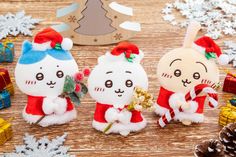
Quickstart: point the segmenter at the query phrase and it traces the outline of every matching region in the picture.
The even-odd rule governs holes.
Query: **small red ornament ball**
[[[82,81],[84,78],[84,74],[79,72],[75,74],[75,80],[78,81]]]
[[[81,85],[80,84],[76,84],[75,90],[76,92],[80,92],[81,90]]]
[[[83,71],[84,76],[89,76],[91,72],[89,68],[85,68]]]

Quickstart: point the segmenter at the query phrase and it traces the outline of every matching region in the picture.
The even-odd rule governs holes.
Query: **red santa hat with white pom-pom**
[[[72,49],[73,45],[73,43],[71,39],[67,38],[63,38],[62,35],[53,29],[51,28],[47,28],[40,32],[36,35],[32,44],[34,50],[43,51],[47,50],[48,49],[53,49],[53,48],[57,49],[68,50]]]
[[[202,37],[197,40],[193,43],[194,39],[201,28],[201,26],[198,22],[194,21],[192,22],[191,22],[188,28],[184,43],[183,47],[188,48],[192,47],[193,48],[203,54],[208,59],[209,59],[213,58],[218,59],[219,64],[224,65],[228,64],[229,62],[229,58],[227,55],[223,54],[220,48],[214,41],[212,38],[205,36]]]
[[[100,57],[99,56],[98,62],[100,63],[113,62],[117,61],[122,62],[136,63],[140,63],[144,56],[144,53],[134,44],[127,42],[121,42],[110,52],[108,52],[104,55]]]

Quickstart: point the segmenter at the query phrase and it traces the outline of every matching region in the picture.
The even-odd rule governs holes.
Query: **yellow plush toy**
[[[211,94],[216,94],[213,88],[218,84],[219,80],[219,70],[214,60],[218,58],[220,64],[228,64],[228,56],[222,54],[220,49],[211,38],[205,36],[201,38],[194,42],[194,40],[198,32],[201,28],[200,24],[196,22],[192,22],[189,26],[187,32],[184,42],[182,47],[173,50],[165,54],[161,59],[158,64],[157,69],[157,75],[161,85],[160,92],[156,104],[156,114],[163,116],[166,115],[164,119],[165,123],[166,123],[172,119],[178,120],[187,125],[191,124],[193,122],[203,122],[204,117],[203,114],[204,104],[206,97],[206,95],[198,95],[202,93],[196,93],[196,86],[201,84],[205,84],[200,87],[202,92],[204,92],[208,95]],[[210,106],[214,107],[217,106],[217,99],[211,98],[212,101]],[[169,112],[171,110],[177,110],[180,111],[176,114]],[[192,98],[187,100],[186,95],[188,92]]]

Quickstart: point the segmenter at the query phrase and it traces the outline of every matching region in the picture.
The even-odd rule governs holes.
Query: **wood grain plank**
[[[125,138],[118,135],[104,135],[94,130],[91,125],[95,106],[95,103],[89,95],[84,98],[81,106],[78,107],[78,118],[71,123],[59,126],[55,126],[44,128],[27,124],[22,118],[21,113],[26,103],[26,96],[20,92],[14,83],[16,90],[16,94],[12,98],[12,107],[4,110],[0,110],[0,117],[7,119],[11,117],[15,118],[13,122],[14,137],[4,145],[0,147],[0,153],[13,151],[15,145],[22,145],[22,137],[26,132],[33,134],[37,137],[47,136],[53,138],[58,135],[62,135],[64,131],[69,133],[65,145],[71,146],[70,153],[79,156],[123,156],[127,157],[130,156],[145,157],[152,156],[167,157],[175,156],[179,157],[188,156],[193,156],[194,145],[199,142],[206,139],[216,138],[221,127],[218,124],[219,107],[215,111],[206,106],[205,115],[205,122],[201,124],[195,124],[190,127],[186,127],[178,123],[172,123],[164,129],[157,127],[156,122],[158,118],[154,113],[145,112],[144,114],[150,124],[141,133],[133,134]],[[160,11],[164,6],[166,2],[172,2],[175,0],[148,0],[144,1],[138,0],[116,0],[120,3],[133,7],[136,15],[135,19],[142,23],[142,31],[129,41],[137,44],[145,53],[145,58],[142,64],[147,71],[150,83],[150,92],[157,95],[160,85],[156,77],[156,66],[161,56],[170,50],[181,45],[184,38],[185,30],[177,27],[172,26],[163,21]],[[54,0],[50,1],[46,0],[0,0],[0,14],[5,14],[8,12],[15,12],[23,10],[28,14],[35,18],[40,18],[45,19],[33,31],[34,34],[40,30],[48,26],[59,23],[55,17],[56,9],[69,5],[74,0]],[[97,58],[115,45],[109,45],[107,46],[74,46],[72,52],[78,64],[79,68],[88,67],[92,68],[97,62]],[[13,64],[5,63],[0,65],[6,68],[10,71],[11,76],[14,76],[14,70],[17,60],[21,53],[21,45],[24,40],[32,40],[32,37],[25,37],[20,35],[15,43],[16,49],[16,57]],[[224,105],[226,100],[232,97],[232,94],[224,93],[219,89],[220,102],[220,106]],[[236,39],[232,37],[225,37],[216,41],[219,45],[223,46],[223,41],[228,40],[232,40],[236,42]],[[221,71],[221,83],[225,75],[223,67],[220,67]],[[229,66],[227,68],[236,73],[236,70]],[[202,31],[199,36],[204,35]]]

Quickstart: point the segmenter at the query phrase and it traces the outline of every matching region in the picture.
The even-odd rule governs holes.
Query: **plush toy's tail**
[[[200,23],[196,22],[197,21],[192,21],[188,27],[186,35],[184,40],[183,47],[186,48],[192,48],[192,46],[199,30],[201,29],[201,27]]]

